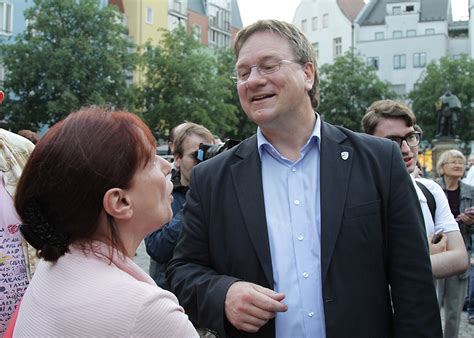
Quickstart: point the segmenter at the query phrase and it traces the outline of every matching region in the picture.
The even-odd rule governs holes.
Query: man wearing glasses
[[[441,326],[425,236],[418,224],[423,222],[415,191],[403,164],[399,151],[393,142],[357,133],[325,123],[315,111],[319,102],[319,82],[314,51],[310,42],[294,25],[274,20],[262,20],[240,30],[233,45],[236,57],[235,78],[242,109],[258,127],[256,134],[230,149],[194,167],[184,210],[183,229],[167,272],[168,281],[190,318],[197,326],[209,328],[222,337],[327,337],[441,337]]]
[[[446,196],[438,184],[431,180],[412,177],[423,215],[430,251],[431,264],[434,277],[441,278],[456,275],[465,271],[468,266],[468,262],[463,240],[459,230],[459,227],[452,214]],[[416,117],[409,107],[402,103],[390,100],[381,100],[373,103],[368,109],[362,120],[362,128],[365,133],[390,139],[397,144],[401,152],[407,170],[411,174],[415,171],[418,159],[418,148],[421,138],[421,133],[415,130]],[[427,198],[422,190],[425,186],[434,199],[436,207],[434,217],[430,211]],[[432,239],[435,233],[442,234],[441,240],[434,244]],[[419,186],[416,181],[424,186]]]

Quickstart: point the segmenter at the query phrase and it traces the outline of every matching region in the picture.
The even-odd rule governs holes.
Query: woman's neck
[[[444,176],[445,189],[451,191],[457,190],[459,187],[459,178],[457,177],[448,176]]]

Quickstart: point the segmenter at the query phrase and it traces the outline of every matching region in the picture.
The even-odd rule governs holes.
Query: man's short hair
[[[458,159],[462,159],[466,164],[466,159],[462,152],[456,149],[452,149],[446,151],[441,154],[436,164],[436,170],[439,176],[445,175],[444,174],[443,165],[447,163],[447,161],[451,158]]]
[[[407,127],[413,127],[416,123],[416,118],[414,114],[410,108],[406,105],[400,102],[395,101],[391,100],[380,100],[373,103],[368,107],[366,112],[362,119],[361,124],[362,129],[365,133],[373,135],[377,126],[379,122],[385,119],[401,119],[405,121]]]
[[[260,20],[240,30],[235,38],[234,47],[234,52],[237,59],[241,49],[245,42],[254,34],[258,32],[269,32],[277,34],[289,42],[295,57],[294,61],[303,65],[307,63],[313,63],[315,70],[314,84],[308,94],[311,100],[313,108],[317,109],[320,97],[319,88],[319,78],[315,54],[313,47],[305,35],[294,25],[283,21],[275,20]]]
[[[19,135],[26,138],[32,142],[34,144],[36,144],[39,140],[39,139],[38,135],[34,132],[30,130],[21,130],[18,132],[18,136]]]
[[[189,122],[185,122],[187,123],[182,124],[175,136],[174,143],[174,150],[173,155],[177,155],[180,159],[183,157],[184,153],[183,145],[187,137],[191,135],[196,135],[204,139],[208,143],[212,144],[214,139],[213,135],[208,129],[201,125],[195,123]]]

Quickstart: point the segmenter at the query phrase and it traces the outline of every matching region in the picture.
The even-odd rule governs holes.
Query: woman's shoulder
[[[146,285],[142,285],[143,289],[141,305],[136,314],[136,320],[131,333],[132,336],[155,336],[178,337],[197,337],[197,333],[184,311],[184,310],[179,304],[175,295],[168,291],[162,289],[157,286]]]

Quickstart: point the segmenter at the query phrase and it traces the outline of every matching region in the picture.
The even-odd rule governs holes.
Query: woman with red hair
[[[35,247],[41,260],[20,305],[14,331],[15,336],[144,336],[189,337],[197,334],[174,295],[157,287],[153,280],[136,265],[131,259],[143,238],[169,221],[172,217],[171,202],[172,183],[165,179],[170,170],[168,162],[155,155],[156,142],[148,127],[134,114],[123,112],[111,112],[92,106],[71,114],[64,120],[53,126],[37,144],[22,174],[15,198],[15,206],[22,221],[21,230],[27,241]]]

